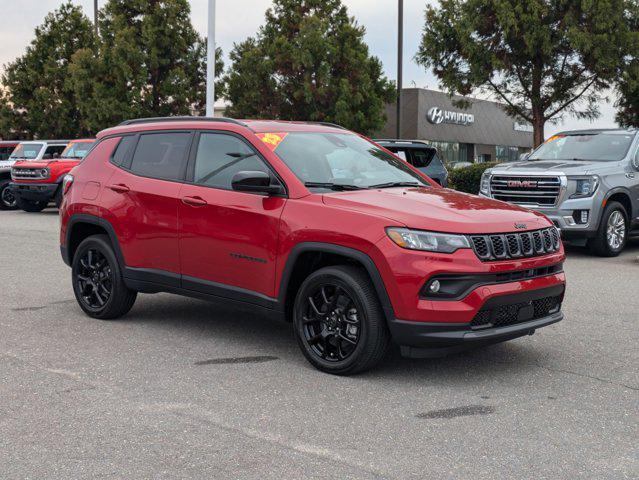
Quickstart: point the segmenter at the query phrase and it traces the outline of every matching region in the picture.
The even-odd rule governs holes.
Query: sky
[[[351,15],[355,17],[358,23],[366,28],[366,38],[371,53],[381,60],[388,78],[395,81],[397,74],[397,0],[343,0]],[[23,54],[33,37],[35,27],[42,23],[46,14],[61,4],[61,0],[0,0],[0,10],[3,14],[3,25],[0,31],[0,66]],[[271,0],[217,0],[216,23],[216,44],[221,46],[226,57],[234,44],[254,35],[264,20],[264,13],[271,4]],[[418,87],[438,89],[437,79],[414,62],[413,58],[418,48],[424,20],[425,4],[436,2],[423,0],[404,0],[404,87]],[[580,128],[604,128],[616,126],[614,120],[615,111],[612,100],[601,104],[601,117],[593,122],[568,118],[558,125],[546,125],[546,135],[551,135],[560,130]],[[208,0],[191,0],[192,20],[195,27],[202,35],[206,34]],[[81,5],[89,17],[93,19],[93,0],[73,0],[74,4]],[[100,6],[105,1],[99,0]]]

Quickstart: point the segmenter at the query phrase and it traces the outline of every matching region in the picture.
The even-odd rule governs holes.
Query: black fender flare
[[[283,310],[287,300],[287,292],[292,272],[296,262],[300,255],[306,252],[320,252],[336,254],[349,258],[363,265],[370,277],[386,316],[387,321],[392,322],[395,318],[394,311],[388,293],[381,275],[376,265],[369,255],[359,250],[335,244],[316,242],[303,242],[294,246],[289,254],[285,264],[281,278],[278,296],[278,303]]]
[[[71,253],[69,249],[74,228],[78,224],[89,224],[99,226],[107,232],[114,249],[116,257],[121,268],[124,269],[125,267],[124,257],[117,236],[113,227],[109,221],[97,216],[86,214],[74,214],[68,219],[65,240],[66,247],[61,247],[63,259],[67,265],[71,266]]]

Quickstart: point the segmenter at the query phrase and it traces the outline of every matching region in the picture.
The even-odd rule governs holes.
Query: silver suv
[[[616,256],[622,251],[629,237],[639,236],[639,130],[587,130],[566,132],[553,136],[529,155],[525,161],[499,165],[486,171],[481,180],[480,195],[512,203],[541,212],[550,218],[561,231],[563,238],[574,243],[587,244],[593,253],[603,256]]]

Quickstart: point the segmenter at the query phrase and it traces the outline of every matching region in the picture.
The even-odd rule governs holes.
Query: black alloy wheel
[[[103,254],[96,249],[87,249],[79,260],[80,266],[76,275],[76,281],[79,293],[81,291],[81,298],[87,307],[97,310],[103,308],[111,297],[113,286],[113,273],[107,260]]]
[[[321,371],[338,375],[348,375],[362,372],[373,367],[383,358],[390,340],[390,335],[383,310],[381,306],[375,289],[366,271],[356,266],[346,265],[337,265],[322,268],[310,274],[304,281],[297,292],[293,309],[293,319],[296,337],[302,352],[310,363]]]
[[[312,291],[304,303],[305,314],[302,319],[304,339],[316,355],[329,362],[337,362],[345,359],[352,355],[360,339],[361,325],[357,308],[353,300],[347,291],[339,285],[324,283],[316,286]]]
[[[128,288],[124,281],[121,269],[108,236],[104,235],[94,235],[82,241],[75,251],[72,258],[72,275],[73,289],[79,305],[85,313],[94,318],[105,320],[119,318],[129,312],[136,300],[137,292]]]

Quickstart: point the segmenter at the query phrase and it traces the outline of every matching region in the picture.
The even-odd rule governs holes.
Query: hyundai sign
[[[430,123],[435,125],[444,124],[450,124],[466,126],[474,124],[474,114],[444,110],[439,107],[431,107],[427,113],[427,119]]]

